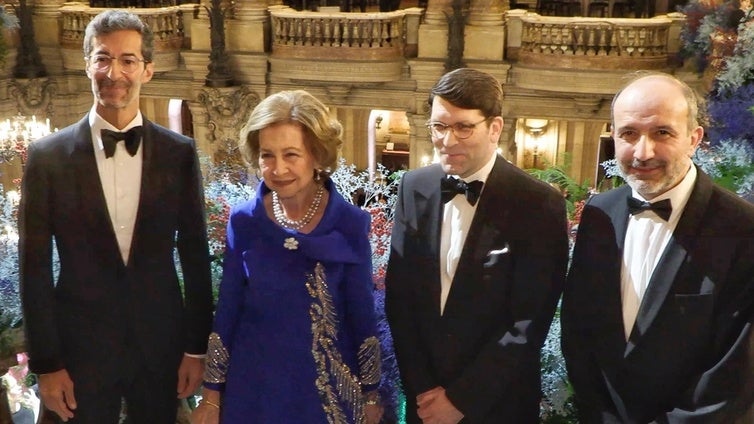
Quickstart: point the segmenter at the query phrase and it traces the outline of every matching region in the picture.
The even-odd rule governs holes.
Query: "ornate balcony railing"
[[[407,39],[412,39],[411,32],[416,33],[421,9],[413,8],[390,12],[370,13],[319,12],[297,11],[287,7],[271,7],[271,50],[270,61],[273,71],[276,75],[293,79],[356,82],[383,82],[399,79],[405,62],[404,58],[411,49],[407,47]]]
[[[183,12],[185,6],[171,6],[159,8],[130,8],[129,11],[135,14],[153,30],[154,38],[155,70],[159,72],[173,70],[177,68],[184,35]],[[60,7],[62,27],[60,39],[62,49],[82,51],[85,28],[93,17],[107,9],[91,7],[81,3],[67,3]],[[71,69],[81,69],[84,63],[82,55],[64,55],[64,67]]]
[[[362,60],[402,58],[405,44],[405,11],[399,11],[380,13],[361,13],[296,11],[289,8],[271,8],[272,34],[272,56],[280,58],[297,58],[339,60],[347,59]]]
[[[651,19],[607,19],[546,17],[535,15],[522,16],[521,47],[518,56],[518,63],[527,65],[564,68],[591,69],[658,69],[668,66],[668,36],[671,23],[670,19],[660,17]]]

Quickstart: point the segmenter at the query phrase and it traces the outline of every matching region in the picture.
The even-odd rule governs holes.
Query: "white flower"
[[[299,242],[294,238],[293,237],[289,237],[284,240],[284,246],[286,249],[293,250],[297,250]]]

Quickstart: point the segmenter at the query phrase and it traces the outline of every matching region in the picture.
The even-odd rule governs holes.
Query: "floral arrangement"
[[[686,15],[686,25],[682,31],[682,56],[693,61],[698,72],[703,73],[709,92],[706,96],[708,117],[707,129],[710,142],[713,146],[725,140],[747,140],[754,143],[754,70],[754,25],[750,1],[730,0],[719,4],[712,0],[692,0],[680,10]]]
[[[737,9],[733,1],[721,2],[714,0],[692,0],[678,10],[686,16],[686,24],[681,32],[681,38],[682,44],[680,52],[682,58],[691,59],[698,72],[704,72],[713,59],[713,38],[717,35],[730,37],[736,33],[740,19]]]
[[[380,163],[372,176],[367,170],[357,171],[354,164],[347,165],[341,158],[338,168],[330,177],[339,193],[343,195],[345,199],[369,212],[372,218],[369,237],[372,248],[372,256],[375,308],[378,321],[378,337],[381,344],[382,358],[382,379],[379,389],[385,411],[383,421],[390,423],[405,422],[405,400],[400,389],[400,377],[394,352],[392,337],[385,312],[385,289],[384,281],[390,250],[390,241],[398,186],[402,172],[390,174]]]
[[[742,139],[721,140],[717,145],[705,146],[696,150],[693,161],[717,183],[736,193],[741,197],[750,198],[754,192],[754,148],[750,141]]]
[[[9,368],[7,373],[1,377],[2,383],[6,390],[11,413],[15,414],[20,412],[23,408],[29,410],[36,419],[39,413],[40,401],[34,390],[34,386],[36,383],[36,377],[28,371],[28,356],[24,353],[17,353],[16,358],[18,364]]]
[[[578,424],[578,418],[573,396],[573,390],[569,381],[560,342],[561,334],[560,318],[559,314],[560,305],[550,327],[549,331],[541,352],[542,382],[542,400],[540,406],[540,422],[546,424]]]
[[[222,267],[223,255],[225,247],[228,221],[232,207],[254,197],[257,179],[238,179],[235,175],[210,166],[206,174],[207,178],[204,188],[205,208],[210,256],[212,260],[210,264],[213,284],[213,296],[217,298],[222,275]]]
[[[19,294],[18,233],[16,224],[19,200],[18,190],[5,192],[2,185],[0,185],[0,313],[0,333],[5,330],[17,326],[22,316]],[[3,351],[1,342],[0,351]]]

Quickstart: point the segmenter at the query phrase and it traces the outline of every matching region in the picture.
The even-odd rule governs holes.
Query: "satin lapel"
[[[610,221],[609,227],[614,230],[614,237],[605,236],[604,241],[606,245],[598,247],[598,251],[593,254],[593,261],[610,261],[610,268],[613,272],[603,277],[607,285],[600,288],[600,293],[604,295],[605,300],[600,303],[600,307],[606,320],[608,339],[603,341],[609,348],[605,350],[611,354],[602,359],[606,365],[614,363],[613,351],[617,355],[625,349],[626,341],[624,334],[624,328],[622,312],[621,285],[621,269],[623,249],[628,222],[629,212],[625,198],[631,194],[630,186],[625,185],[615,191],[614,198],[599,208],[605,213]],[[614,366],[605,366],[606,372],[610,373],[614,371]],[[605,225],[604,231],[609,231]]]
[[[629,215],[628,206],[624,199],[632,194],[629,186],[626,185],[618,189],[620,191],[617,196],[619,200],[613,203],[611,208],[606,211],[610,217],[615,231],[615,239],[622,253],[623,248],[622,247],[625,241]]]
[[[698,169],[698,176],[690,197],[677,226],[668,244],[651,277],[639,309],[634,327],[629,338],[624,356],[629,355],[637,345],[641,343],[641,339],[657,316],[671,288],[675,283],[676,276],[682,266],[697,235],[712,192],[712,181]]]
[[[142,224],[146,210],[155,210],[149,209],[155,200],[151,195],[155,189],[150,190],[151,184],[156,184],[161,180],[156,176],[160,171],[159,167],[155,160],[157,156],[155,152],[156,148],[154,126],[145,118],[143,118],[142,151],[142,173],[140,186],[139,203],[137,211],[128,263],[133,264],[134,255],[139,246]]]
[[[440,244],[441,226],[443,210],[444,205],[441,200],[440,187],[440,181],[445,174],[441,169],[439,165],[436,165],[436,172],[428,173],[423,180],[417,182],[414,189],[414,202],[416,206],[415,215],[417,232],[426,236],[429,253],[437,262],[437,267],[439,270],[439,260]]]
[[[506,186],[505,181],[505,166],[511,166],[499,156],[487,180],[469,229],[446,303],[444,316],[451,316],[457,299],[464,299],[467,291],[474,290],[475,281],[463,276],[472,275],[475,267],[481,268],[484,262],[488,260],[487,253],[494,249],[500,249],[507,246],[494,246],[495,241],[499,238],[500,231],[499,224],[507,222],[508,210],[504,202]]]
[[[456,275],[463,275],[463,269],[468,266],[478,266],[487,260],[487,253],[494,249],[500,249],[506,246],[495,246],[494,243],[500,233],[499,224],[508,222],[506,218],[508,211],[505,204],[501,201],[505,196],[506,187],[505,182],[505,166],[511,166],[502,158],[498,157],[486,181],[484,190],[471,223],[467,237],[459,260],[459,264]],[[490,224],[496,222],[497,226]]]
[[[84,228],[93,228],[103,236],[92,238],[103,245],[94,251],[105,252],[113,252],[120,259],[117,241],[110,217],[99,174],[92,141],[91,131],[87,115],[77,124],[72,137],[75,141],[71,153],[71,164],[75,174],[75,184],[81,204],[81,213],[85,217]]]

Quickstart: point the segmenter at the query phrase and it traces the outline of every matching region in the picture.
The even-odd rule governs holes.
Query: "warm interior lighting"
[[[524,125],[529,133],[534,136],[538,136],[542,134],[545,130],[550,121],[543,119],[524,119]]]
[[[25,160],[26,151],[30,143],[42,137],[51,133],[49,118],[45,122],[37,121],[36,116],[32,116],[31,119],[19,114],[10,119],[0,122],[0,161],[8,162],[16,157],[20,157],[22,161]]]

